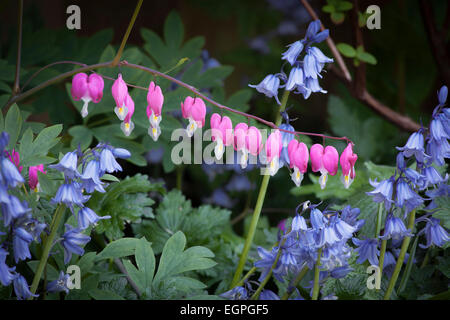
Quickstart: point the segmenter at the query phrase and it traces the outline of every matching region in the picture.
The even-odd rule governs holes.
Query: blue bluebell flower
[[[11,268],[6,265],[6,257],[9,253],[7,251],[0,247],[0,283],[4,286],[8,286],[14,279],[14,275],[13,273],[15,269],[15,267],[11,267]]]
[[[307,49],[307,54],[305,55],[303,69],[304,67],[304,76],[306,79],[310,78],[318,80],[316,79],[321,76],[320,73],[324,67],[325,63],[329,63],[333,62],[333,59],[327,57],[323,54],[321,50],[315,47],[311,47]]]
[[[337,267],[333,269],[330,271],[330,275],[332,278],[339,279],[344,278],[347,274],[353,270],[349,265],[345,265],[343,266]]]
[[[450,135],[448,133],[449,128],[446,126],[448,121],[444,115],[440,114],[430,121],[430,134],[433,139],[437,141],[440,141],[444,139],[450,139]]]
[[[293,219],[291,225],[291,230],[293,231],[297,231],[301,230],[304,231],[308,229],[308,227],[306,223],[306,220],[301,216],[300,215],[296,215]]]
[[[336,232],[336,233],[341,240],[347,240],[351,238],[352,238],[354,232],[356,232],[358,228],[349,224],[343,220],[336,216],[334,216],[332,222],[333,227]]]
[[[298,58],[304,47],[303,40],[299,40],[287,46],[289,47],[287,51],[282,54],[282,60],[287,60],[291,65],[295,65],[294,64]]]
[[[430,185],[437,185],[441,183],[445,182],[448,177],[445,180],[440,174],[434,167],[430,165],[431,166],[425,166],[422,170],[423,173],[426,178],[425,188],[429,186]]]
[[[358,253],[359,256],[356,262],[360,264],[367,260],[372,265],[378,265],[379,263],[378,257],[380,253],[378,249],[378,240],[376,239],[370,239],[360,240],[356,238],[352,239],[353,243],[358,247],[354,250]]]
[[[62,271],[61,270],[59,277],[55,280],[48,283],[47,287],[47,291],[51,293],[60,292],[65,291],[63,292],[69,293],[69,284],[71,283],[70,276]]]
[[[3,218],[4,224],[5,227],[9,226],[12,221],[13,220],[18,218],[22,216],[31,210],[27,205],[26,201],[21,202],[18,198],[12,195],[8,195],[8,197],[9,201],[1,204]]]
[[[310,220],[312,225],[314,229],[323,229],[325,226],[325,222],[327,222],[326,218],[324,216],[320,210],[316,208],[313,208],[311,211],[310,216]]]
[[[272,291],[268,289],[265,289],[260,293],[259,300],[280,300],[280,297]]]
[[[366,194],[373,197],[373,201],[379,203],[384,203],[385,209],[389,211],[390,207],[393,202],[392,197],[394,184],[395,180],[394,175],[390,178],[382,181],[378,183],[375,179],[375,181],[369,180],[370,184],[375,188],[374,190],[370,192],[366,192]]]
[[[299,86],[304,86],[304,74],[303,70],[300,66],[296,66],[291,69],[286,85],[285,89],[289,91],[293,91],[294,90]]]
[[[98,160],[92,160],[87,163],[87,164],[81,176],[81,178],[83,181],[83,186],[86,190],[86,192],[91,193],[95,190],[104,193],[105,191],[103,187],[103,183],[100,179],[100,174],[102,173],[100,170],[100,164]]]
[[[447,98],[448,93],[448,89],[447,86],[443,85],[440,89],[438,93],[438,97],[439,105],[441,106],[445,105]]]
[[[249,85],[249,87],[255,88],[258,92],[262,93],[268,97],[270,98],[275,97],[276,100],[279,105],[281,104],[278,98],[278,90],[280,86],[280,80],[278,76],[277,75],[269,74],[264,78],[262,82],[257,85]]]
[[[436,218],[430,217],[427,221],[426,225],[423,231],[425,234],[427,242],[426,245],[418,244],[422,248],[427,248],[433,245],[440,247],[443,247],[450,239],[448,232],[440,225],[440,220]]]
[[[349,205],[345,206],[347,207],[344,207],[341,213],[340,217],[343,221],[356,228],[355,232],[357,231],[364,225],[365,221],[364,219],[358,219],[358,218],[360,214],[360,209],[358,208],[353,208]]]
[[[38,297],[38,295],[36,294],[32,294],[30,290],[29,291],[29,286],[25,278],[21,275],[17,274],[13,280],[14,288],[15,293],[18,300],[25,300],[31,297]]]
[[[309,25],[306,32],[305,38],[305,42],[310,43],[319,43],[325,40],[329,35],[329,31],[328,29],[322,30],[324,31],[319,32],[321,25],[321,24],[320,20],[313,20]]]
[[[424,137],[422,133],[422,129],[416,132],[415,132],[408,138],[407,142],[404,147],[395,147],[399,150],[402,151],[405,157],[409,158],[414,155],[418,162],[422,163],[427,159],[431,157],[425,153],[424,144]]]
[[[396,160],[396,164],[398,169],[402,171],[406,168],[406,162],[404,156],[402,152],[399,152],[397,155]]]
[[[100,176],[102,176],[104,172],[112,173],[116,171],[122,171],[122,168],[117,162],[112,151],[107,147],[105,147],[100,153],[100,172],[101,172]]]
[[[20,227],[14,229],[13,234],[13,244],[14,258],[16,263],[17,263],[21,260],[26,260],[27,258],[31,258],[31,254],[29,250],[29,245],[33,240],[33,236],[30,234],[24,229]]]
[[[99,220],[107,219],[111,219],[111,216],[99,216],[91,209],[87,207],[82,207],[78,212],[78,227],[82,230],[88,228],[90,224],[96,225]]]
[[[409,229],[406,229],[406,227],[403,221],[399,218],[392,215],[391,215],[387,217],[383,234],[384,235],[379,237],[383,240],[387,240],[390,239],[399,240],[403,239],[405,236],[410,237],[414,236],[413,235]]]
[[[408,213],[419,206],[424,202],[424,199],[417,194],[417,193],[413,191],[406,181],[402,178],[400,178],[396,186],[396,200],[395,202],[397,207],[401,208],[405,207],[406,213]]]
[[[262,281],[267,275],[270,271],[275,261],[278,251],[278,247],[274,247],[270,252],[262,247],[258,247],[257,250],[259,256],[260,256],[261,260],[256,261],[253,265],[257,268],[262,268],[261,274],[258,281]],[[280,266],[280,261],[278,261],[275,269]],[[276,275],[274,272],[274,276],[276,277]],[[283,280],[281,279],[277,279],[281,281]]]
[[[437,187],[437,188],[430,190],[426,191],[426,195],[431,198],[450,196],[450,185],[449,185],[445,183],[440,183]]]
[[[239,286],[238,287],[234,287],[234,288],[224,293],[220,294],[221,297],[232,300],[247,300],[249,297],[247,289],[243,287]]]
[[[64,249],[64,263],[66,264],[72,259],[72,254],[76,254],[80,256],[84,255],[84,250],[81,246],[89,242],[91,238],[81,233],[81,230],[78,228],[74,228],[70,225],[66,224],[67,231],[63,234],[62,238],[61,243]]]
[[[319,84],[318,79],[308,77],[308,78],[305,79],[305,87],[312,92],[320,92],[325,94],[328,92],[322,88]]]
[[[6,186],[15,187],[20,184],[24,183],[24,180],[16,166],[9,160],[9,158],[3,156],[3,152],[0,156],[0,182]]]
[[[442,166],[445,164],[445,159],[450,158],[450,145],[446,139],[438,140],[436,140],[432,138],[430,138],[427,142],[426,151],[437,165]]]
[[[70,208],[74,204],[80,207],[82,207],[85,202],[89,200],[90,196],[84,196],[82,193],[82,186],[77,182],[66,183],[61,185],[52,201],[56,203],[63,203]]]
[[[49,165],[49,168],[51,168],[59,171],[63,173],[67,179],[73,179],[79,177],[80,175],[77,169],[78,161],[78,156],[76,151],[72,151],[74,152],[69,152],[65,154],[58,164],[53,165]]]
[[[417,188],[421,190],[422,189],[426,188],[427,184],[427,179],[425,175],[421,174],[415,170],[410,168],[406,168],[403,170],[403,174],[404,172],[406,178]]]
[[[114,156],[114,157],[123,159],[127,159],[131,157],[131,153],[127,150],[122,148],[112,148],[112,152]]]
[[[225,208],[231,208],[236,202],[236,200],[231,198],[225,191],[223,188],[219,188],[215,189],[210,197],[202,199],[206,203],[213,204],[221,206]]]
[[[4,131],[0,133],[0,149],[1,153],[0,154],[3,154],[5,149],[9,143],[9,138],[10,140],[9,134],[5,131]]]

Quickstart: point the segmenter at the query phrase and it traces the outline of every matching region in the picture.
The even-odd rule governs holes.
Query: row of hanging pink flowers
[[[311,168],[313,172],[320,172],[319,183],[322,189],[326,186],[328,175],[336,176],[338,169],[339,162],[342,170],[341,180],[347,189],[353,181],[355,176],[355,170],[354,166],[358,156],[353,152],[352,143],[348,143],[340,157],[335,147],[313,144],[309,151],[305,143],[292,139],[288,145],[289,166],[292,170],[291,177],[296,185],[299,187],[307,170],[309,160],[311,160]],[[226,147],[231,145],[238,153],[239,164],[246,169],[249,155],[258,156],[263,148],[261,131],[253,126],[249,126],[245,123],[239,123],[233,128],[231,118],[214,113],[210,119],[210,123],[212,131],[212,141],[216,142],[214,153],[218,161],[222,158]],[[74,101],[82,100],[84,104],[81,113],[84,118],[88,115],[88,105],[90,101],[97,103],[102,99],[104,85],[102,77],[94,73],[88,76],[84,73],[79,73],[73,77],[71,91]],[[117,116],[122,122],[120,127],[125,135],[129,136],[135,127],[131,119],[135,110],[135,105],[128,91],[128,87],[120,73],[112,85],[112,95],[116,104],[114,111]],[[147,100],[148,104],[146,111],[149,122],[148,134],[156,142],[161,133],[160,124],[162,120],[162,109],[164,98],[161,88],[151,80],[148,89]],[[181,104],[182,117],[189,121],[186,130],[188,136],[192,137],[195,131],[205,125],[206,109],[204,101],[199,97],[188,97]],[[269,135],[265,144],[265,160],[268,165],[268,173],[272,176],[276,174],[280,167],[280,158],[283,146],[281,132],[276,130]]]

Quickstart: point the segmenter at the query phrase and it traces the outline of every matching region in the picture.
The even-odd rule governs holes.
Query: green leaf
[[[88,291],[89,295],[95,300],[125,300],[123,297],[109,290],[101,289],[93,289]]]
[[[164,28],[164,35],[165,41],[168,47],[172,49],[177,49],[182,45],[184,31],[183,24],[179,15],[176,11],[172,11],[168,16],[165,21]]]
[[[82,277],[83,276],[89,273],[93,267],[96,260],[97,256],[95,252],[87,252],[78,260],[77,265],[79,266],[81,273]]]
[[[339,24],[343,22],[345,18],[345,14],[341,12],[332,12],[330,16],[332,21],[336,24]]]
[[[177,232],[167,241],[164,247],[157,272],[154,279],[154,284],[170,278],[181,273],[193,270],[207,269],[212,267],[217,264],[211,259],[214,255],[210,250],[204,247],[192,247],[184,250],[186,243],[186,238],[182,232]]]
[[[73,138],[71,141],[71,147],[72,149],[76,149],[80,145],[81,150],[84,150],[88,148],[91,144],[93,139],[93,134],[87,127],[80,125],[76,126],[72,126],[68,131],[69,133]]]
[[[338,43],[336,46],[341,53],[346,57],[347,57],[351,58],[356,57],[356,51],[351,45],[344,43]]]
[[[326,5],[322,7],[322,11],[327,13],[331,13],[335,12],[336,9],[335,8],[333,5],[327,4],[329,5]]]
[[[378,64],[377,63],[377,61],[375,57],[371,54],[367,52],[358,52],[356,58],[360,60],[361,61],[374,65]]]
[[[5,118],[5,130],[9,135],[10,139],[8,144],[7,149],[11,150],[14,149],[21,130],[22,124],[22,119],[19,108],[18,108],[17,104],[13,104],[8,111]]]
[[[111,242],[97,255],[96,260],[98,261],[104,259],[118,258],[133,255],[137,246],[137,245],[140,240],[135,238],[123,238]]]
[[[59,277],[60,272],[59,272],[52,266],[53,265],[47,264],[47,280],[52,281],[58,279]],[[38,266],[40,261],[39,260],[36,260],[32,261],[28,261],[27,264],[34,273],[36,272]],[[41,277],[42,281],[45,277],[45,276],[44,272],[42,272]]]
[[[353,8],[353,4],[351,2],[345,1],[338,1],[336,5],[336,9],[339,11],[347,11]]]
[[[145,288],[150,288],[151,286],[155,269],[155,257],[150,243],[144,238],[141,238],[137,244],[135,254],[136,263],[140,272],[143,274],[143,279],[144,281],[139,284]]]

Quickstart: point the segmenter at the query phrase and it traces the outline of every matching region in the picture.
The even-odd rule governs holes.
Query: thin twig
[[[128,38],[134,25],[136,19],[141,7],[143,0],[138,0],[138,2],[135,9],[125,34],[123,38],[119,49],[112,63],[113,66],[116,66],[119,62],[121,58],[122,54]]]
[[[142,294],[139,288],[136,284],[131,278],[128,273],[125,267],[121,261],[120,259],[116,258],[115,257],[114,262],[119,270],[126,276],[126,278],[130,285],[139,297],[141,297]]]
[[[239,111],[221,104],[206,96],[194,87],[168,75],[159,71],[139,65],[133,64],[126,61],[122,61],[118,63],[121,66],[142,70],[155,76],[159,76],[177,84],[180,86],[185,88],[218,108],[249,118],[253,119],[270,127],[279,131],[289,133],[296,135],[300,135],[315,136],[329,139],[347,141],[345,142],[354,144],[348,137],[337,137],[316,133],[297,131],[291,131],[280,128],[274,123],[254,115]],[[31,89],[12,97],[7,103],[5,107],[7,108],[14,103],[19,101],[50,85],[58,82],[77,73],[89,71],[95,69],[113,67],[111,61],[92,65],[87,65],[74,61],[64,61],[63,63],[71,63],[75,65],[81,65],[81,68],[66,72],[48,80]],[[143,87],[138,86],[126,83],[128,86],[148,91],[148,89]],[[50,65],[41,68],[39,72],[47,68],[52,65],[59,64],[59,62],[55,62]],[[116,79],[101,75],[105,78],[110,80],[114,80]]]

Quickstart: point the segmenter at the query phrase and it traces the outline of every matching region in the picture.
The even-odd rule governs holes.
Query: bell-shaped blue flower
[[[104,148],[100,153],[100,172],[101,172],[100,176],[102,176],[104,172],[112,173],[116,171],[122,171],[122,167],[118,164],[114,156],[112,151],[108,148]]]
[[[131,153],[127,150],[122,148],[113,148],[112,152],[113,154],[116,158],[127,159],[131,157]]]
[[[444,106],[446,102],[448,93],[448,89],[445,85],[441,87],[438,93],[438,97],[439,105]]]
[[[293,219],[292,221],[291,228],[292,231],[297,231],[302,230],[304,231],[308,229],[308,227],[306,223],[306,221],[302,216],[298,215],[296,215]]]
[[[406,178],[415,186],[420,189],[426,188],[427,184],[427,180],[425,176],[426,175],[421,174],[415,170],[410,168],[405,168],[403,172],[404,172]]]
[[[31,297],[38,297],[38,295],[36,294],[32,294],[29,288],[29,286],[25,278],[21,275],[17,274],[13,281],[14,287],[14,291],[18,300],[25,300]]]
[[[435,218],[429,218],[424,229],[424,231],[427,241],[426,245],[418,244],[422,248],[427,248],[433,245],[440,247],[442,247],[450,240],[448,232],[440,225],[440,220]]]
[[[6,257],[9,253],[7,251],[1,248],[0,249],[0,283],[4,286],[8,286],[14,278],[14,274],[11,272],[14,272],[15,268],[16,267],[11,268],[6,265]]]
[[[90,224],[91,224],[95,225],[99,220],[112,218],[110,217],[112,216],[98,216],[94,211],[87,207],[82,207],[78,212],[78,227],[82,230],[88,228]]]
[[[414,155],[416,158],[418,162],[422,163],[431,156],[425,154],[424,145],[424,137],[422,133],[422,130],[418,130],[420,131],[415,132],[408,138],[407,142],[404,147],[395,147],[399,150],[402,151],[405,157],[409,158]]]
[[[403,178],[400,178],[397,184],[396,189],[396,202],[397,207],[406,209],[406,213],[408,213],[423,203],[424,199],[414,192],[408,184]]]
[[[445,164],[445,159],[450,158],[450,145],[446,139],[436,140],[434,138],[430,138],[428,141],[426,148],[426,151],[437,165],[442,166]]]
[[[446,181],[434,167],[430,165],[423,168],[423,173],[426,178],[426,182],[425,187],[427,187],[430,185],[436,185],[442,183]]]
[[[13,236],[13,243],[14,259],[17,264],[20,260],[24,260],[28,258],[31,258],[31,254],[29,250],[29,245],[33,240],[33,236],[27,232],[27,231],[20,227],[14,229]]]
[[[232,300],[246,300],[249,298],[248,293],[248,292],[244,287],[238,286],[239,287],[234,287],[234,288],[228,291],[221,294],[220,295],[221,297]]]
[[[280,300],[280,297],[277,295],[272,291],[267,289],[265,289],[260,293],[259,300]]]
[[[374,181],[369,180],[370,184],[375,188],[374,190],[370,192],[366,192],[366,194],[373,197],[373,201],[379,203],[383,202],[386,210],[389,211],[390,208],[392,203],[393,203],[392,198],[394,183],[395,180],[393,176],[390,178],[382,181],[378,183]]]
[[[316,92],[327,93],[327,91],[320,87],[319,83],[317,78],[313,78],[309,77],[305,79],[305,87],[312,92]]]
[[[291,69],[286,85],[285,89],[289,91],[291,91],[295,90],[298,86],[303,86],[304,88],[304,74],[303,70],[300,66],[296,66]]]
[[[49,168],[51,168],[59,171],[63,173],[67,179],[73,179],[80,176],[80,175],[77,169],[77,164],[78,158],[77,153],[78,152],[74,151],[73,152],[69,152],[65,154],[58,164],[54,165],[49,165]]]
[[[289,47],[287,51],[282,54],[282,60],[287,60],[291,65],[295,65],[294,64],[298,58],[304,47],[303,40],[299,40],[287,46]]]
[[[377,265],[378,267],[379,262],[378,257],[380,253],[378,249],[378,240],[376,239],[370,239],[360,240],[356,238],[352,238],[353,243],[358,247],[354,250],[359,254],[358,258],[356,262],[360,264],[367,260],[372,265]]]
[[[91,238],[81,233],[81,230],[77,228],[73,228],[72,226],[66,224],[67,231],[62,237],[61,244],[64,249],[64,263],[67,264],[71,259],[73,254],[82,255],[84,254],[84,250],[81,246],[89,242]]]
[[[360,214],[360,209],[358,208],[353,208],[349,205],[345,206],[347,207],[344,207],[341,213],[340,217],[343,221],[356,228],[355,232],[357,231],[364,225],[365,221],[364,219],[358,219],[358,218]]]
[[[281,104],[278,98],[278,91],[280,84],[280,80],[276,75],[270,74],[264,78],[262,82],[257,85],[249,85],[249,87],[255,88],[258,92],[262,93],[268,97],[270,98],[275,97],[276,100],[279,105]]]
[[[8,196],[9,201],[1,204],[3,218],[4,224],[5,227],[9,226],[12,221],[22,216],[26,213],[32,210],[28,208],[26,202],[22,202],[16,197],[12,195],[8,195],[7,198]]]
[[[70,182],[72,183],[63,184],[60,186],[55,196],[52,200],[56,203],[63,203],[70,208],[74,204],[78,206],[82,207],[85,202],[91,197],[82,195],[81,185],[76,182]]]
[[[86,192],[91,193],[95,190],[104,193],[105,191],[103,187],[103,183],[100,179],[100,174],[102,173],[100,170],[100,164],[98,160],[93,160],[89,161],[84,169],[82,176],[81,174],[81,178],[83,181],[83,186],[86,190]]]
[[[16,166],[10,161],[10,159],[1,155],[0,158],[0,175],[1,183],[7,186],[13,187],[13,188],[20,184],[24,183],[24,180]]]
[[[380,236],[381,239],[386,240],[391,239],[396,240],[400,240],[404,238],[405,236],[412,237],[413,235],[410,231],[410,230],[406,228],[403,222],[400,218],[391,215],[386,219],[385,226],[383,236]]]
[[[61,292],[63,291],[67,293],[69,293],[69,284],[71,283],[70,278],[70,276],[62,271],[61,270],[59,277],[55,280],[48,283],[47,287],[47,291],[51,293]]]

